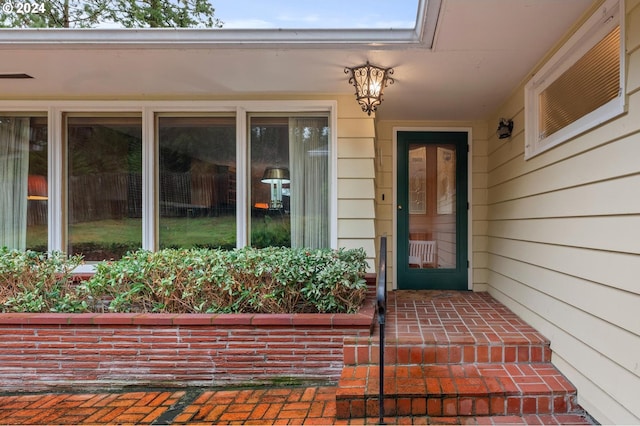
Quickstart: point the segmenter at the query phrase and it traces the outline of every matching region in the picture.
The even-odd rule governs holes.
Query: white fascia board
[[[374,46],[421,45],[423,36],[414,29],[364,30],[354,29],[342,30],[296,29],[281,29],[277,30],[267,29],[248,30],[236,29],[147,29],[0,29],[0,49],[49,48],[89,47],[94,46],[102,48],[165,48],[169,46],[175,46],[195,48],[220,47],[246,48],[286,46],[290,48],[294,47],[363,46]]]

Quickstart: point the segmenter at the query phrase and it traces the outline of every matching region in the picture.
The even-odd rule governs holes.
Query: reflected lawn
[[[79,223],[71,225],[69,231],[69,239],[75,252],[85,254],[85,260],[99,260],[120,257],[127,251],[139,249],[142,245],[142,218],[125,218],[117,220],[112,219]],[[236,247],[236,219],[234,215],[211,217],[183,217],[161,218],[159,228],[160,248],[196,247],[221,248],[230,249]],[[252,221],[252,239],[257,246],[279,245],[289,245],[290,227],[288,217],[258,218]],[[27,248],[45,252],[47,245],[47,225],[28,226],[27,239]]]

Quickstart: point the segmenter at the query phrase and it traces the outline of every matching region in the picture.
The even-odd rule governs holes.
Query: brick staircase
[[[556,423],[590,424],[589,418],[577,403],[577,390],[551,363],[549,341],[486,293],[456,292],[408,292],[389,293],[387,311],[384,381],[384,417],[424,416],[441,423]],[[344,346],[344,367],[336,394],[337,419],[374,418],[379,417],[379,352],[378,329],[369,338],[349,339]]]

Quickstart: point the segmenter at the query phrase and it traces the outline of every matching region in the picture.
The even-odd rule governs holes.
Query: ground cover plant
[[[355,312],[363,303],[367,291],[364,276],[367,266],[363,249],[316,250],[269,247],[261,249],[247,248],[231,250],[209,249],[166,249],[155,252],[141,250],[130,252],[118,260],[97,263],[95,275],[79,284],[71,281],[72,270],[83,260],[77,256],[67,257],[61,253],[44,254],[30,251],[0,250],[0,309],[4,312],[145,312],[168,313],[244,313]]]

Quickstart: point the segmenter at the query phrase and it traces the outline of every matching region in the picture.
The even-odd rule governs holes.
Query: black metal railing
[[[377,274],[377,314],[380,332],[379,345],[379,424],[384,424],[384,361],[385,343],[384,339],[387,296],[386,283],[387,251],[387,236],[382,236],[380,240],[378,273]]]

